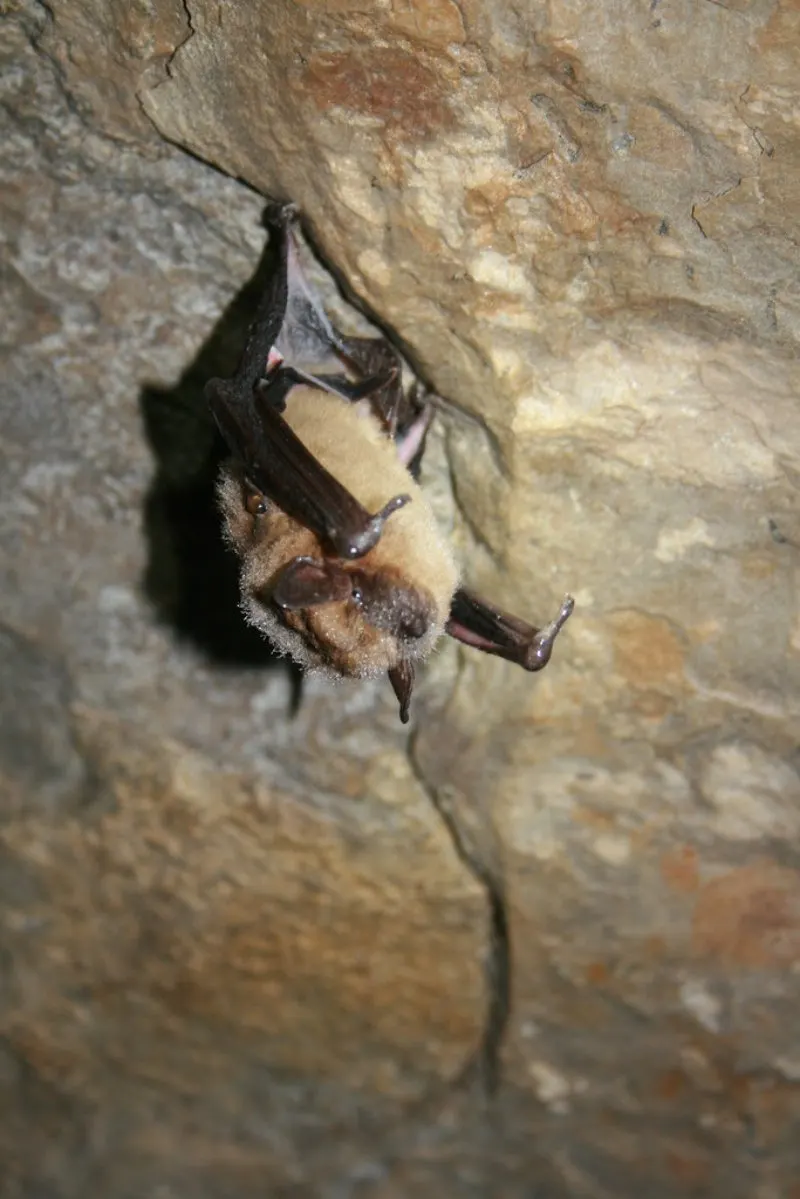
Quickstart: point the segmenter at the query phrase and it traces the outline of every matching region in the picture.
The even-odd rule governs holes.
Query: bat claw
[[[537,632],[530,645],[525,664],[526,669],[535,671],[543,668],[550,659],[555,641],[559,633],[574,610],[575,602],[572,596],[567,595],[562,603],[556,618]]]
[[[274,201],[267,203],[264,210],[263,219],[266,225],[279,225],[287,227],[298,218],[300,210],[298,205],[293,202]]]
[[[412,498],[407,494],[401,494],[394,497],[381,509],[371,517],[362,530],[354,535],[349,536],[345,539],[333,532],[329,536],[331,543],[339,556],[346,559],[354,559],[362,557],[376,545],[382,534],[385,523],[392,514],[410,502]]]
[[[411,496],[404,493],[394,497],[375,515],[374,520],[380,520],[382,525],[388,517],[401,508],[411,502]]]

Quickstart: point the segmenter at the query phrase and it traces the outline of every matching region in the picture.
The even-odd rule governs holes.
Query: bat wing
[[[268,282],[255,313],[235,377],[242,391],[253,386],[281,364],[291,370],[297,382],[321,387],[349,399],[357,399],[387,381],[390,374],[399,373],[399,358],[387,342],[384,352],[366,350],[371,339],[349,339],[342,336],[331,322],[303,273],[293,228],[297,212],[292,205],[268,207],[265,218],[270,233],[269,248],[273,262]],[[356,376],[354,380],[342,372],[343,367]]]
[[[399,356],[387,340],[379,338],[347,338],[336,329],[303,272],[293,227],[297,210],[291,205],[269,207],[265,216],[275,259],[273,275],[253,325],[259,329],[245,353],[246,369],[254,381],[277,365],[283,365],[292,371],[298,382],[320,387],[354,402],[401,381]]]
[[[305,447],[282,416],[290,390],[299,384],[314,385],[354,401],[388,384],[386,357],[380,377],[359,377],[353,380],[342,374],[314,374],[321,365],[352,366],[359,372],[358,345],[349,351],[302,275],[291,225],[296,213],[292,206],[281,206],[267,211],[275,262],[269,281],[256,311],[236,374],[228,380],[213,379],[206,385],[205,394],[217,424],[233,456],[243,465],[249,483],[288,515],[313,532],[330,552],[343,559],[361,558],[378,542],[387,518],[410,500],[408,495],[394,496],[379,512],[369,513]]]
[[[304,275],[300,263],[297,245],[292,226],[296,211],[289,206],[277,210],[273,217],[269,212],[271,240],[275,242],[278,258],[277,269],[285,279],[285,301],[282,324],[275,341],[275,348],[287,365],[314,379],[332,370],[339,371],[347,358],[340,335],[331,322]]]
[[[257,385],[252,396],[241,396],[232,381],[213,380],[206,388],[206,395],[213,415],[233,455],[243,465],[248,482],[284,512],[314,533],[336,557],[348,560],[361,558],[377,543],[389,516],[410,501],[410,495],[401,494],[394,497],[376,513],[370,514],[306,447],[281,414],[286,394],[297,381],[280,368]]]

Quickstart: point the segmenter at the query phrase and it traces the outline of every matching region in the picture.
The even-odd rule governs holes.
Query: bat
[[[444,633],[468,645],[537,672],[549,662],[555,640],[575,605],[567,595],[554,620],[539,629],[493,605],[461,585],[458,567],[416,477],[434,407],[419,385],[404,391],[399,354],[385,337],[348,337],[334,327],[301,270],[294,226],[298,211],[290,204],[266,210],[275,264],[255,313],[235,375],[207,382],[204,394],[231,456],[222,469],[217,489],[225,536],[240,560],[241,605],[246,620],[264,634],[277,650],[311,672],[363,678],[387,674],[400,706],[400,721],[407,723],[416,670]]]

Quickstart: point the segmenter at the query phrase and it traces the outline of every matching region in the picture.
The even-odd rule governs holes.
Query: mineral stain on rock
[[[723,967],[752,970],[789,969],[800,963],[800,873],[765,859],[723,874],[705,884],[698,893],[693,919],[692,950],[701,959],[710,959]]]
[[[338,53],[317,53],[310,58],[298,84],[298,92],[308,94],[321,111],[340,108],[377,120],[386,128],[387,135],[416,140],[447,129],[455,123],[447,102],[448,88],[439,77],[414,54],[389,47],[363,47]]]
[[[612,620],[615,631],[617,660],[622,674],[630,684],[652,686],[661,683],[672,684],[682,676],[684,654],[679,638],[665,619],[638,612],[614,614]]]
[[[674,891],[681,894],[692,894],[697,890],[700,884],[700,861],[698,852],[693,846],[686,844],[665,853],[661,859],[660,865],[661,875],[668,886]]]

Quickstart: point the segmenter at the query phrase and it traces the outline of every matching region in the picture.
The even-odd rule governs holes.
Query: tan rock
[[[798,248],[800,37],[796,3],[594,5],[318,0],[264,5],[87,0],[19,1],[7,15],[2,208],[9,249],[3,320],[7,345],[0,558],[3,586],[0,883],[0,1151],[10,1196],[395,1195],[726,1195],[792,1195],[797,1173],[797,731],[800,719]],[[321,254],[447,400],[424,474],[473,584],[506,608],[543,622],[570,591],[578,606],[546,672],[534,679],[497,660],[446,647],[423,679],[410,742],[399,728],[387,688],[313,683],[290,720],[291,682],[243,628],[211,498],[213,437],[200,390],[240,346],[254,297],[244,289],[260,254],[259,197],[252,189],[300,204]],[[448,1085],[477,1051],[502,1065],[503,1083],[491,1104]],[[317,271],[337,318],[357,320]]]

